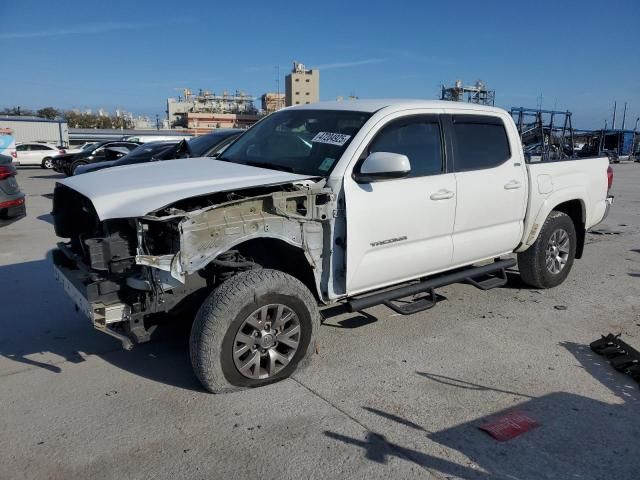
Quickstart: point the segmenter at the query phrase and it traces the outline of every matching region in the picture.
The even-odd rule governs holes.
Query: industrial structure
[[[258,119],[257,110],[253,102],[255,98],[242,91],[237,91],[233,94],[226,91],[219,95],[207,90],[201,90],[195,96],[190,88],[182,89],[183,95],[176,98],[167,98],[167,116],[170,128],[179,127],[197,130],[202,129],[209,130],[217,128],[224,128],[250,126]]]
[[[637,160],[640,156],[640,134],[634,130],[610,129],[603,129],[601,130],[575,130],[576,137],[583,145],[581,151],[584,155],[607,155],[612,162],[616,163],[622,160]]]
[[[286,94],[282,93],[269,92],[262,95],[261,100],[261,106],[264,113],[269,114],[274,112],[280,109],[285,107],[285,95]]]
[[[556,111],[518,107],[512,108],[510,112],[518,129],[521,138],[525,153],[539,161],[554,160],[573,157],[575,153],[574,132],[572,121],[572,113],[568,111]]]
[[[314,103],[319,101],[319,90],[320,74],[319,70],[311,70],[306,68],[304,64],[294,62],[292,72],[285,77],[285,100],[286,106]]]
[[[456,80],[455,85],[451,87],[448,87],[442,84],[441,91],[441,100],[465,102],[491,106],[494,106],[495,102],[495,90],[488,90],[484,82],[479,80],[473,86],[464,86],[461,80]]]

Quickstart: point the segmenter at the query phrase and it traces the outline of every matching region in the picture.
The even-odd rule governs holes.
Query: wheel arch
[[[544,200],[530,225],[528,234],[525,241],[516,249],[517,254],[527,250],[537,239],[547,218],[552,211],[560,211],[568,215],[574,223],[577,238],[576,253],[575,258],[581,258],[583,253],[586,233],[586,214],[587,208],[585,200],[582,195],[576,192],[567,190],[568,191],[558,191],[557,194],[550,196]]]
[[[315,271],[305,253],[303,248],[275,237],[264,237],[247,240],[235,246],[244,256],[251,258],[257,263],[266,268],[278,270],[293,276],[302,282],[312,293],[317,300],[321,300],[321,295],[318,282],[316,278]]]
[[[316,272],[304,251],[300,246],[278,236],[262,236],[251,238],[246,238],[227,246],[226,250],[218,252],[216,256],[207,259],[207,265],[221,255],[231,250],[235,250],[239,252],[245,257],[265,268],[281,271],[298,279],[306,286],[318,301],[323,302],[319,281]]]
[[[583,255],[586,232],[585,226],[586,220],[586,214],[584,202],[578,199],[566,201],[555,206],[551,211],[559,211],[568,215],[571,219],[574,225],[576,232],[577,241],[575,254],[575,258],[580,259]]]

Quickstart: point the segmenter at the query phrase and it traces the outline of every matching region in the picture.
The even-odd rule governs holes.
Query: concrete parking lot
[[[206,394],[192,374],[188,354],[186,329],[161,327],[151,341],[127,353],[116,340],[94,330],[55,282],[45,256],[57,241],[51,223],[51,196],[58,174],[38,169],[21,168],[18,179],[27,196],[29,217],[0,230],[0,479],[275,478],[450,478],[479,479],[640,478],[640,392],[637,384],[591,353],[587,344],[607,332],[621,333],[624,340],[640,349],[640,164],[614,164],[616,202],[608,219],[588,235],[584,258],[576,262],[567,283],[549,291],[525,288],[513,272],[506,287],[483,292],[468,285],[453,285],[438,292],[447,298],[431,310],[408,317],[399,316],[382,306],[351,315],[335,309],[325,312],[326,321],[320,331],[320,348],[310,368],[283,382],[264,388],[225,395]],[[524,411],[541,425],[509,442],[498,442],[476,427],[498,414],[513,410]]]

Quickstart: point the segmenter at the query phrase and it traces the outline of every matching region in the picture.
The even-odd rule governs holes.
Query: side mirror
[[[409,158],[405,155],[387,152],[373,152],[363,161],[358,170],[353,172],[352,178],[358,183],[368,183],[383,180],[402,178],[407,176],[411,170]]]

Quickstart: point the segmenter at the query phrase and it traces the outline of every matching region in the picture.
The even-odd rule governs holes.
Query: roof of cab
[[[329,110],[343,110],[365,112],[372,113],[387,107],[394,107],[399,109],[412,108],[430,108],[434,109],[439,108],[452,108],[466,110],[480,110],[490,112],[504,112],[504,110],[499,108],[471,103],[436,100],[412,99],[358,99],[356,100],[334,101],[327,101],[301,105],[296,105],[288,108],[318,110],[318,109]]]

